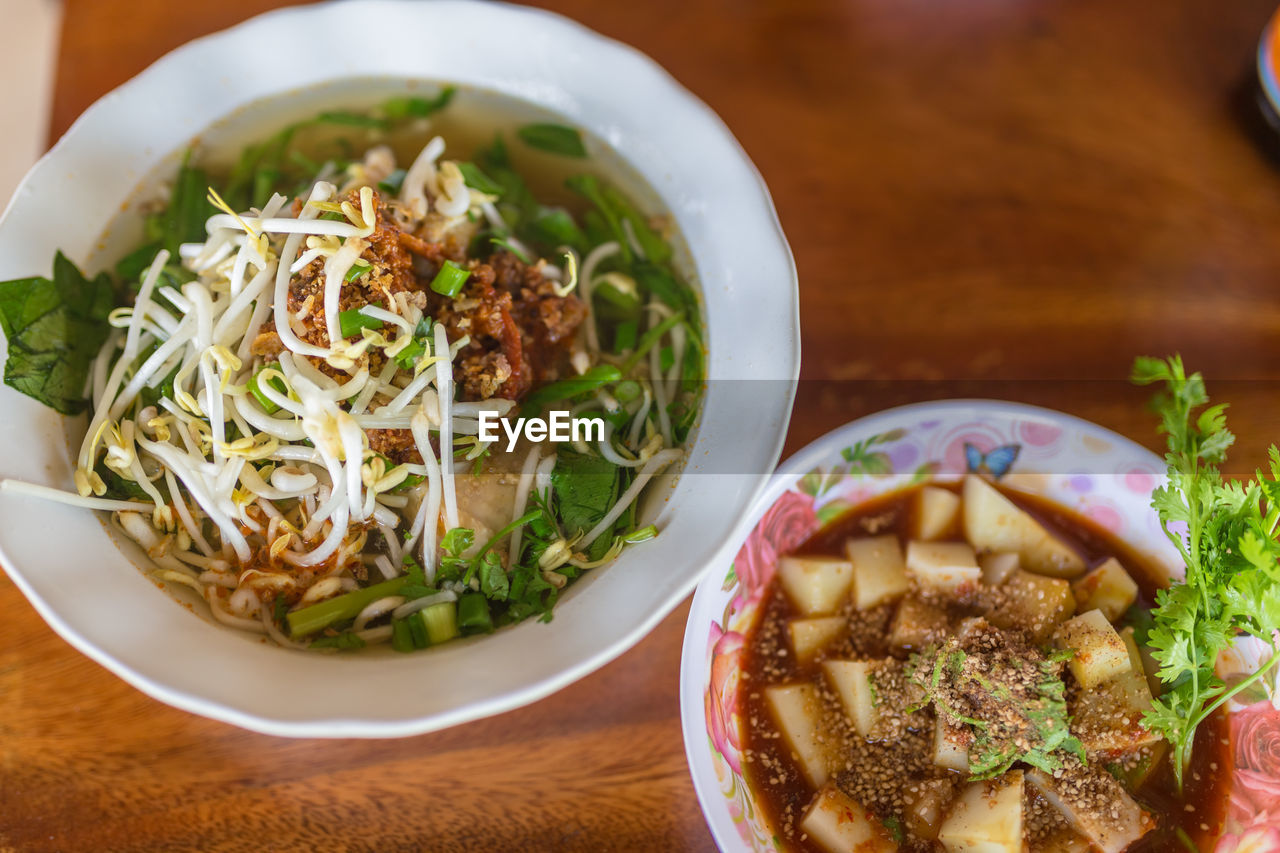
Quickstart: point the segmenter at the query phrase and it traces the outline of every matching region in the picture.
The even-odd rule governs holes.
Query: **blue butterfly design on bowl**
[[[981,450],[971,443],[966,442],[964,448],[967,470],[972,473],[978,473],[984,470],[996,478],[1000,478],[1009,471],[1019,455],[1021,448],[1020,444],[1009,444],[996,447],[984,454]]]

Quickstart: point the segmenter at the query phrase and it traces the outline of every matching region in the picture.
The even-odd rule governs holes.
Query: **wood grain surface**
[[[895,404],[951,396],[1003,396],[1065,409],[1157,447],[1141,393],[1123,382],[1134,354],[1181,352],[1231,407],[1239,465],[1250,468],[1280,429],[1276,379],[1280,379],[1280,175],[1261,144],[1247,89],[1255,43],[1275,0],[1208,3],[1189,0],[968,0],[961,4],[926,0],[651,0],[642,4],[567,0],[547,5],[650,54],[722,116],[760,168],[773,194],[800,269],[804,368],[787,452],[851,418]],[[134,690],[76,652],[49,630],[6,578],[0,583],[0,851],[334,850],[493,850],[713,850],[685,768],[676,698],[685,604],[639,646],[600,672],[530,708],[432,735],[388,742],[283,740],[259,736],[170,709]],[[50,137],[56,138],[87,105],[173,47],[278,4],[265,1],[67,0]]]

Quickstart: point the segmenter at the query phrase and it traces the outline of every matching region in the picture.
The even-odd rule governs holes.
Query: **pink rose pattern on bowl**
[[[1094,520],[1174,573],[1179,562],[1149,506],[1151,491],[1164,479],[1163,463],[1153,454],[1116,434],[1066,415],[1016,404],[959,401],[903,407],[850,424],[827,435],[785,462],[755,506],[758,520],[723,575],[714,568],[699,586],[690,615],[682,666],[682,710],[691,771],[706,818],[723,851],[771,851],[780,846],[744,780],[738,697],[746,636],[753,626],[778,559],[849,508],[879,494],[932,478],[954,479],[979,466],[996,474],[1009,469],[1004,481],[1015,488],[1045,496]],[[1235,765],[1229,817],[1214,853],[1280,853],[1280,712],[1267,700],[1246,706],[1233,702],[1231,727]],[[1260,647],[1245,642],[1218,667],[1223,678],[1256,669]]]

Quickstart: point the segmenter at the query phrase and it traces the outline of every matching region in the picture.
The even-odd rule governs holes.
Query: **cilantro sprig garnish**
[[[1235,436],[1226,428],[1225,403],[1211,406],[1201,374],[1186,375],[1180,356],[1164,360],[1140,357],[1134,364],[1133,382],[1143,385],[1163,382],[1165,389],[1154,401],[1167,442],[1168,482],[1151,496],[1164,530],[1187,566],[1185,578],[1158,592],[1147,642],[1159,666],[1158,675],[1165,688],[1144,717],[1142,725],[1169,740],[1179,790],[1189,763],[1197,727],[1232,697],[1261,680],[1280,662],[1275,636],[1280,625],[1280,546],[1276,535],[1280,517],[1280,452],[1272,445],[1268,473],[1258,470],[1253,481],[1224,480],[1219,469]],[[1241,636],[1254,636],[1272,649],[1272,655],[1256,672],[1228,686],[1214,671],[1219,655]]]

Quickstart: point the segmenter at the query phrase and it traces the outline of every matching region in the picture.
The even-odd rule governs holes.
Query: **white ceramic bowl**
[[[775,836],[744,780],[737,700],[744,638],[754,624],[780,554],[790,551],[847,508],[924,478],[957,479],[967,471],[966,443],[984,453],[1009,444],[1020,447],[1015,463],[1003,481],[1018,489],[1047,497],[1089,518],[1167,570],[1170,577],[1181,576],[1181,562],[1150,507],[1150,493],[1164,478],[1165,465],[1157,456],[1129,440],[1086,421],[1053,411],[1017,404],[961,400],[913,405],[894,409],[847,424],[817,440],[784,463],[750,511],[751,532],[724,551],[697,588],[688,622],[682,654],[680,698],[686,751],[702,810],[721,850],[730,853],[776,851]],[[1221,851],[1235,851],[1237,840],[1273,830],[1266,803],[1245,798],[1237,809],[1234,797]],[[1272,795],[1280,788],[1280,765],[1273,761],[1265,778],[1258,771],[1255,746],[1237,745],[1235,789]],[[1247,707],[1233,703],[1229,710],[1250,725],[1280,732],[1280,715],[1265,701]],[[1243,672],[1257,668],[1262,645],[1251,639],[1239,645],[1239,653],[1219,666]],[[1280,824],[1275,824],[1275,840],[1280,843]]]
[[[688,465],[664,499],[649,503],[663,534],[574,586],[557,607],[552,624],[529,623],[422,654],[302,655],[254,641],[196,616],[158,591],[119,548],[95,514],[5,495],[0,556],[13,579],[49,624],[71,644],[142,690],[171,705],[263,732],[291,736],[400,736],[436,729],[532,702],[598,668],[638,641],[694,586],[699,572],[738,524],[778,458],[800,363],[795,269],[765,186],[734,138],[713,113],[645,56],[552,14],[491,3],[366,0],[278,11],[180,48],[92,106],[27,176],[0,223],[0,280],[48,273],[56,248],[89,265],[120,240],[101,233],[141,183],[154,182],[196,135],[229,115],[270,109],[282,119],[319,107],[446,82],[509,95],[551,112],[603,139],[675,217],[688,248],[687,271],[702,283],[709,354],[707,396]],[[5,387],[0,392],[0,474],[71,489],[72,458],[65,436],[84,429]],[[748,377],[754,382],[751,431],[739,429],[742,412],[728,391]]]

